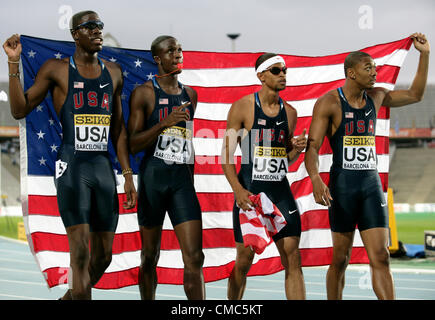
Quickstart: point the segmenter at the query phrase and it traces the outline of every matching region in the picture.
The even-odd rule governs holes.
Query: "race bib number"
[[[254,152],[253,167],[252,176],[252,180],[267,181],[280,181],[286,176],[288,165],[288,160],[287,156],[286,149],[281,147],[270,147],[256,146]]]
[[[74,114],[75,140],[75,150],[80,151],[107,151],[108,139],[109,135],[110,123],[111,115],[89,114]]]
[[[154,156],[158,158],[163,160],[169,164],[176,163],[189,163],[190,160],[193,153],[192,138],[192,130],[186,128],[175,126],[166,129],[159,135],[155,149]]]
[[[375,170],[377,167],[376,155],[375,138],[374,136],[343,136],[343,169],[354,170]]]

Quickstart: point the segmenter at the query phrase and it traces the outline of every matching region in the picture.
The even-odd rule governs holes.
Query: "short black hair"
[[[154,40],[151,45],[151,52],[153,57],[158,55],[158,45],[162,42],[168,39],[175,39],[175,37],[168,35],[161,35]]]
[[[79,25],[81,20],[83,16],[91,14],[99,15],[94,11],[88,10],[85,11],[81,11],[73,15],[71,19],[70,20],[70,28],[71,32],[73,32],[75,28]]]
[[[347,69],[354,67],[356,64],[360,62],[363,58],[367,57],[372,58],[368,53],[360,51],[356,51],[349,53],[346,57],[344,63],[344,69],[345,77],[347,77]]]
[[[260,65],[265,61],[275,56],[277,56],[277,54],[273,53],[265,53],[263,54],[257,58],[255,65],[255,70],[257,70]]]

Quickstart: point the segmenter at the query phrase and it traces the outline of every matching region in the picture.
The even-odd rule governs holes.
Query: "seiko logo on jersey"
[[[256,146],[254,152],[254,157],[252,175],[252,180],[269,181],[281,181],[285,176],[287,172],[288,162],[287,156],[286,149],[282,147],[272,147]]]
[[[154,156],[163,160],[168,164],[177,163],[188,163],[193,153],[192,138],[192,130],[186,128],[175,126],[166,129],[159,135],[157,143],[155,149]]]
[[[109,134],[110,124],[111,115],[87,114],[74,114],[75,138],[75,149],[79,151],[107,151],[108,138]]]
[[[376,159],[375,136],[343,136],[343,169],[356,170],[376,170]]]

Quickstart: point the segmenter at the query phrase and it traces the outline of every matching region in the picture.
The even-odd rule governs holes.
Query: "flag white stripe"
[[[35,215],[30,215],[27,217],[29,224],[29,232],[32,233],[40,232],[49,233],[60,235],[66,235],[66,231],[61,219],[57,216]],[[232,211],[224,211],[220,212],[202,212],[202,221],[204,230],[211,229],[233,229],[232,215]],[[116,234],[136,232],[139,231],[138,221],[136,213],[131,213],[127,214],[121,214],[119,217]],[[173,227],[168,215],[166,215],[164,221],[163,230],[173,230]]]
[[[212,87],[244,86],[257,85],[261,84],[253,67],[242,67],[238,68],[221,68],[199,69],[183,69],[183,72],[178,76],[181,83],[191,86]],[[344,79],[344,73],[343,64],[335,64],[333,65],[325,65],[309,67],[288,68],[286,79],[286,86],[314,85],[320,83],[324,83]],[[374,60],[378,67],[386,64],[400,67],[404,60],[408,51],[401,49],[383,57]]]
[[[214,193],[225,193],[232,192],[232,190],[224,175],[215,175],[197,174],[195,177],[195,188],[197,192]],[[28,185],[28,194],[31,195],[56,196],[56,189],[54,183],[53,178],[45,176],[29,176]],[[301,164],[296,172],[288,173],[289,182],[292,183],[301,180],[308,176],[303,162]],[[328,172],[332,163],[332,154],[319,155],[320,172]],[[389,157],[388,153],[383,155],[377,155],[378,161],[378,171],[381,173],[387,173],[389,168]],[[118,187],[119,192],[123,194],[123,180]],[[214,139],[218,141],[222,139]]]
[[[310,248],[326,248],[332,246],[331,233],[329,229],[319,229],[302,232],[299,248],[303,249]],[[106,272],[116,272],[137,267],[140,263],[140,250],[113,254],[111,263]],[[212,267],[226,264],[234,261],[236,252],[235,248],[215,248],[207,249],[203,249],[205,256],[204,267]],[[65,268],[69,268],[69,253],[65,252],[42,251],[35,254],[40,262],[41,270],[58,267]],[[166,268],[183,268],[184,266],[180,250],[161,250],[158,266]],[[279,254],[274,244],[270,244],[261,255],[255,255],[254,262],[255,263],[262,259],[273,257],[279,257]],[[362,242],[358,230],[355,231],[354,247],[363,247]]]

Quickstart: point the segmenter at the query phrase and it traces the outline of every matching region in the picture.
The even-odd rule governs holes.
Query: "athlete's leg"
[[[98,282],[111,262],[112,256],[112,247],[114,236],[114,232],[91,232],[90,235],[91,251],[90,260],[88,270],[90,279],[91,287],[94,287]],[[61,299],[64,300],[68,300],[72,299],[72,293],[70,288]]]
[[[372,281],[373,289],[378,299],[395,299],[395,296],[393,280],[389,264],[390,260],[389,249],[388,251],[389,232],[387,228],[372,228],[360,232],[365,247],[369,258],[372,277]]]
[[[72,299],[91,299],[91,282],[88,269],[90,260],[89,249],[89,241],[90,233],[88,224],[80,224],[72,226],[66,228],[70,251],[70,260],[71,274],[70,291]]]
[[[112,248],[114,236],[114,232],[91,232],[91,254],[90,258],[89,271],[91,282],[92,288],[98,282],[111,262],[112,260]]]
[[[237,253],[234,267],[230,275],[228,282],[228,286],[227,295],[229,300],[241,300],[243,296],[245,290],[246,284],[246,278],[252,264],[255,254],[255,252],[249,247],[245,247],[243,243],[236,242],[236,247]]]
[[[175,233],[180,245],[184,266],[184,275],[183,284],[186,295],[189,300],[201,300],[205,299],[205,287],[202,269],[204,260],[204,255],[202,251],[202,220],[191,220],[176,225],[174,228]]]
[[[304,279],[301,266],[301,261],[299,249],[298,250],[300,237],[292,236],[290,237],[286,237],[279,239],[276,243],[276,245],[280,254],[282,264],[285,270],[285,290],[287,299],[298,300],[302,300],[306,298],[305,292],[305,288]]]
[[[331,232],[332,236],[333,246],[333,256],[332,261],[328,269],[326,279],[327,297],[329,300],[333,300],[342,299],[342,293],[344,288],[345,280],[345,271],[350,260],[354,236],[354,231],[352,232]]]
[[[155,299],[155,293],[157,285],[157,276],[156,269],[160,253],[160,249],[162,226],[149,227],[140,226],[140,231],[142,243],[141,256],[141,262],[139,270],[139,288],[142,300],[148,300]]]

